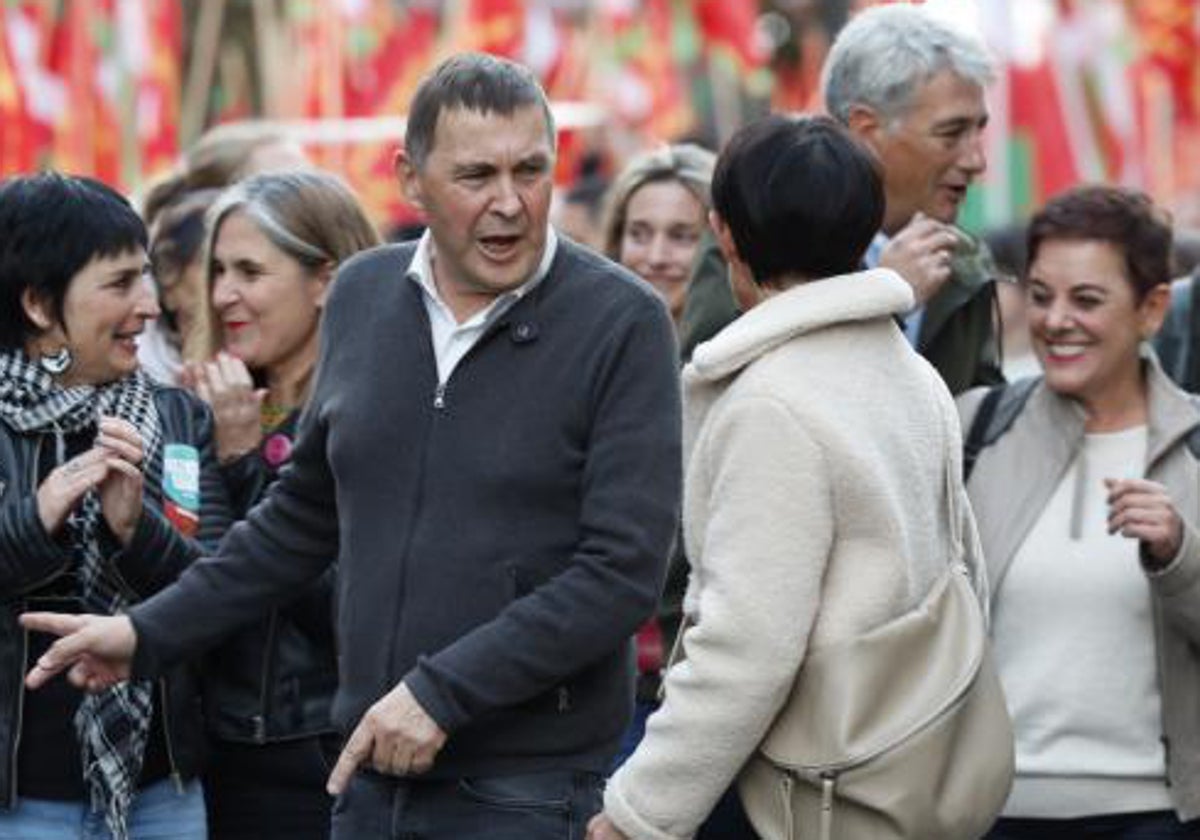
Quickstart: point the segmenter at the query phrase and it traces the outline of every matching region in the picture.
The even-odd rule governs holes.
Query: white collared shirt
[[[422,296],[430,322],[432,344],[437,365],[439,385],[445,384],[458,364],[490,326],[518,301],[541,282],[548,273],[557,249],[557,237],[553,229],[549,227],[542,257],[533,276],[519,287],[499,295],[487,306],[460,324],[441,296],[434,280],[432,264],[433,256],[431,235],[428,230],[422,235],[406,275],[422,289]]]

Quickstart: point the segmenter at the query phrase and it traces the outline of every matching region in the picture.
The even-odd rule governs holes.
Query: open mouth
[[[139,330],[114,333],[113,337],[116,344],[124,349],[128,352],[136,352],[138,337],[142,334],[142,330]]]
[[[1078,343],[1055,342],[1045,344],[1047,358],[1057,361],[1070,361],[1075,360],[1083,356],[1087,350],[1087,345]]]
[[[479,237],[478,241],[481,249],[489,257],[495,259],[506,259],[514,254],[521,239],[520,235],[489,235]]]
[[[967,190],[967,186],[943,185],[941,189],[957,204],[965,200]]]
[[[647,272],[642,275],[646,281],[655,286],[660,286],[666,288],[673,288],[686,283],[688,279],[688,275],[672,272]]]

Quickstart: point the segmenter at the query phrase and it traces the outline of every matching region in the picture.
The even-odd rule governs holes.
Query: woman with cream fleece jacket
[[[958,475],[961,440],[955,405],[937,373],[910,348],[895,320],[913,308],[912,288],[893,271],[874,270],[818,279],[822,256],[834,251],[833,263],[853,268],[869,238],[870,159],[827,120],[772,117],[743,129],[723,154],[713,183],[717,234],[731,261],[731,282],[746,314],[698,349],[684,374],[686,470],[684,536],[693,567],[684,607],[691,625],[682,638],[685,657],[666,674],[665,702],[650,720],[645,741],[607,785],[604,815],[593,821],[589,837],[670,840],[690,837],[760,743],[789,694],[809,647],[861,634],[914,608],[954,558],[946,479],[948,459]],[[818,184],[767,194],[752,222],[738,193],[748,185],[819,177],[864,178],[868,186]],[[790,223],[777,232],[797,264],[789,271],[772,273],[754,251],[772,243],[771,214]],[[824,232],[810,217],[799,227],[794,204],[826,204],[809,213],[841,226]],[[977,553],[978,538],[966,503],[960,501],[968,553]]]

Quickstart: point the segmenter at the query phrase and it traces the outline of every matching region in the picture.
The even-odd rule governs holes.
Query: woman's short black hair
[[[882,225],[885,202],[880,166],[874,154],[829,117],[772,115],[748,124],[734,135],[718,158],[712,184],[713,207],[729,228],[741,258],[747,263],[757,284],[768,285],[787,274],[817,279],[859,270],[865,250]]]
[[[1132,189],[1106,185],[1086,185],[1071,189],[1051,199],[1030,221],[1027,237],[1027,265],[1032,265],[1042,244],[1052,240],[1102,241],[1113,245],[1123,256],[1130,284],[1139,302],[1154,286],[1169,282],[1171,277],[1172,226],[1165,213],[1155,206],[1148,194]]]
[[[8,350],[20,348],[41,331],[28,319],[21,299],[27,290],[36,298],[48,303],[57,320],[62,321],[64,302],[72,278],[96,257],[115,257],[147,246],[147,231],[142,221],[126,199],[107,185],[94,179],[49,172],[33,175],[13,177],[0,182],[0,348]]]

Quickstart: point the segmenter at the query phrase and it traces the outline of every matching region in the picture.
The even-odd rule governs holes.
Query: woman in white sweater
[[[984,388],[960,396],[962,419],[981,446],[967,485],[978,520],[992,585],[993,652],[1012,716],[1016,738],[1016,775],[1010,798],[988,840],[1037,840],[1046,836],[1139,840],[1200,837],[1200,412],[1195,399],[1176,388],[1142,344],[1158,330],[1169,302],[1170,223],[1145,194],[1115,187],[1090,185],[1057,196],[1031,220],[1028,235],[1029,268],[1025,280],[1031,342],[1044,372],[1041,377],[1012,384],[989,399]]]
[[[857,635],[908,612],[922,600],[953,558],[951,508],[961,509],[969,555],[976,551],[976,532],[965,502],[948,505],[947,488],[961,495],[961,484],[947,481],[947,467],[956,475],[961,441],[954,405],[938,374],[908,346],[895,320],[913,307],[911,287],[889,270],[857,272],[863,252],[880,225],[885,201],[875,159],[826,118],[772,116],[743,128],[721,154],[713,180],[714,227],[728,263],[734,293],[746,314],[697,350],[686,372],[684,537],[693,568],[684,607],[691,625],[683,637],[685,658],[667,673],[664,705],[650,720],[645,740],[607,786],[604,813],[589,826],[592,840],[689,838],[758,746],[788,696],[809,647]]]

